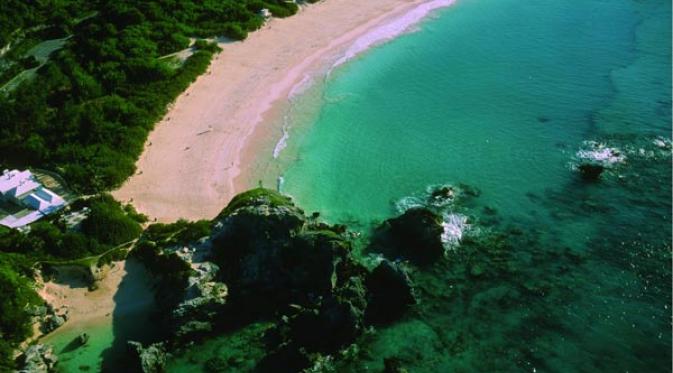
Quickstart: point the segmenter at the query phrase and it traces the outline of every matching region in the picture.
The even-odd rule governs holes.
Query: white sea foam
[[[663,149],[671,149],[672,145],[671,140],[662,137],[658,137],[653,140],[653,144],[657,147]]]
[[[415,196],[407,196],[409,197],[404,197],[395,203],[396,210],[401,214],[405,212],[410,209],[420,207],[424,207],[425,205],[424,201],[420,198]]]
[[[378,44],[391,39],[405,32],[413,25],[417,23],[429,13],[434,10],[451,5],[455,0],[435,0],[424,3],[402,16],[390,22],[376,28],[357,39],[333,65],[332,69],[346,62],[374,45]]]
[[[289,138],[289,133],[288,129],[289,125],[287,115],[284,118],[284,123],[281,129],[282,135],[274,147],[273,154],[273,158],[276,159],[280,156],[280,154],[287,146],[287,142]]]
[[[470,229],[470,225],[468,222],[468,217],[461,214],[451,213],[443,214],[443,232],[441,236],[441,239],[446,249],[453,249],[459,245],[465,233]]]
[[[288,99],[292,100],[306,91],[310,87],[313,82],[312,78],[309,74],[305,74],[301,80],[297,84],[293,85],[288,94]]]
[[[584,141],[584,148],[580,149],[576,154],[576,156],[579,160],[596,162],[605,166],[609,166],[625,162],[626,157],[622,151],[615,147],[610,147],[605,144],[594,141]]]

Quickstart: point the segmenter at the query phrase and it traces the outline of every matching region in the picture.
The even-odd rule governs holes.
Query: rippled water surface
[[[422,305],[404,321],[377,332],[362,348],[366,351],[341,369],[381,369],[383,357],[397,356],[410,371],[670,371],[671,345],[671,143],[671,4],[665,1],[601,0],[556,1],[479,0],[461,1],[421,25],[420,30],[377,48],[336,69],[326,81],[296,101],[288,113],[290,126],[288,146],[274,162],[260,162],[264,174],[283,177],[282,190],[294,196],[300,205],[333,222],[346,223],[366,233],[374,225],[411,205],[427,200],[426,188],[431,185],[464,183],[480,191],[479,195],[445,207],[451,229],[465,235],[464,243],[448,252],[447,261],[415,274],[422,296]],[[582,181],[575,167],[589,156],[610,167],[596,184]],[[469,230],[461,233],[455,216],[468,216]],[[269,175],[264,183],[276,185]]]

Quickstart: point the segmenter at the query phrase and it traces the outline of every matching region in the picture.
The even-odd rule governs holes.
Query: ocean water
[[[65,373],[74,372],[121,372],[128,369],[127,354],[127,341],[132,340],[147,344],[154,341],[159,334],[158,325],[152,321],[154,308],[153,294],[151,284],[142,265],[131,259],[126,262],[126,273],[113,297],[116,307],[104,320],[97,320],[81,323],[75,326],[66,324],[44,338],[39,342],[52,345],[58,358],[57,371]],[[83,333],[89,334],[89,340],[86,345],[80,346],[75,340]]]
[[[493,250],[485,254],[472,244],[452,245],[446,260],[429,270],[414,272],[422,303],[401,322],[377,331],[359,346],[361,354],[339,366],[340,371],[380,371],[385,357],[396,357],[412,372],[534,371],[565,372],[625,371],[634,372],[671,371],[671,6],[668,1],[602,0],[562,1],[460,0],[453,6],[437,11],[414,31],[370,50],[334,68],[326,78],[294,99],[285,116],[284,149],[259,156],[256,178],[293,196],[299,205],[333,223],[344,223],[366,235],[381,221],[427,199],[427,189],[433,185],[466,184],[481,191],[479,197],[447,207],[449,232],[485,242]],[[576,166],[586,156],[614,160],[597,184],[582,181]]]
[[[259,181],[288,193],[308,212],[317,211],[330,223],[344,223],[363,234],[360,256],[365,263],[371,258],[365,242],[372,228],[410,206],[427,203],[428,187],[451,184],[459,190],[479,190],[478,197],[465,198],[441,208],[446,218],[447,257],[429,269],[412,271],[421,302],[401,320],[367,335],[334,369],[339,372],[382,371],[385,358],[395,358],[411,372],[671,372],[671,3],[663,0],[458,0],[453,6],[436,11],[407,34],[336,63],[327,76],[307,78],[291,100],[277,137],[255,161],[250,187]],[[53,340],[62,359],[61,371],[96,370],[120,371],[117,360],[127,339],[151,339],[152,332],[132,325],[152,325],[148,309],[128,316],[121,308],[111,323],[86,330],[93,336],[89,346],[73,351],[66,346],[80,331],[65,332]],[[174,355],[169,363],[168,372],[249,371],[265,352],[260,336],[268,325],[256,324],[230,334],[205,341]],[[598,183],[582,182],[575,166],[585,156],[615,160]]]

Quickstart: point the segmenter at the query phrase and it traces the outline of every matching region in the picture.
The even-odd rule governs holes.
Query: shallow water
[[[333,223],[345,223],[366,235],[373,225],[399,213],[405,202],[424,203],[428,186],[465,183],[481,191],[478,197],[463,199],[442,208],[452,218],[451,233],[463,241],[447,250],[447,258],[430,269],[413,272],[422,303],[399,322],[366,337],[353,357],[338,364],[337,371],[381,371],[384,357],[397,357],[411,372],[535,371],[546,372],[622,371],[641,372],[671,371],[671,150],[656,142],[660,135],[671,144],[671,3],[666,1],[604,0],[563,1],[459,0],[454,6],[438,11],[417,30],[373,49],[334,69],[327,78],[295,95],[284,119],[283,146],[272,145],[257,159],[255,174],[267,186],[280,184],[307,211],[320,211],[323,218]],[[249,370],[264,352],[260,337],[265,325],[254,326],[199,344],[175,356],[168,367],[170,372]],[[579,150],[587,147],[590,140],[618,150],[625,159],[612,165],[597,183],[582,182],[575,168]],[[68,371],[99,363],[103,347],[91,346],[89,352],[62,354]],[[126,338],[120,333],[114,339],[111,324],[93,341],[102,345]]]
[[[309,90],[288,109],[289,141],[277,160],[259,160],[259,175],[269,186],[282,174],[282,189],[308,211],[318,211],[330,222],[346,223],[365,233],[375,224],[397,213],[401,200],[422,199],[428,185],[465,183],[481,190],[480,197],[448,209],[469,216],[476,236],[503,251],[485,254],[468,245],[450,251],[446,262],[415,274],[424,303],[406,320],[380,331],[362,346],[365,354],[339,367],[343,370],[382,369],[382,358],[395,355],[412,371],[670,371],[671,345],[671,150],[660,145],[671,137],[671,7],[670,2],[622,0],[538,1],[484,0],[461,1],[421,25],[421,30],[374,49],[332,72],[324,83]],[[620,152],[598,183],[582,182],[577,171],[578,151],[588,146],[587,141],[595,141]],[[506,231],[504,243],[493,237]],[[484,265],[495,272],[482,275]]]
[[[80,371],[101,372],[119,372],[129,367],[125,359],[127,355],[126,342],[130,340],[139,341],[145,343],[152,341],[159,332],[156,324],[152,320],[152,313],[154,305],[153,294],[143,266],[132,260],[127,260],[125,267],[127,272],[114,295],[116,306],[110,315],[104,320],[98,320],[73,326],[67,323],[60,329],[44,338],[41,342],[52,345],[59,359],[58,366],[58,372],[76,372]],[[80,346],[74,341],[82,333],[87,333],[90,338],[86,345]]]

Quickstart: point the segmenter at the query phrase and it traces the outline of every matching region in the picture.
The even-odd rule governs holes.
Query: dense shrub
[[[141,233],[142,229],[136,220],[131,216],[125,213],[120,204],[107,194],[98,198],[91,203],[89,216],[82,222],[82,231],[89,237],[95,239],[102,244],[117,245],[130,241],[138,237]]]
[[[13,365],[12,353],[14,348],[31,334],[31,317],[27,311],[27,306],[38,304],[40,300],[34,290],[30,279],[16,270],[14,266],[14,261],[10,260],[8,255],[0,253],[0,294],[3,294],[0,298],[0,371],[12,371]]]
[[[103,0],[92,2],[57,0],[30,2],[12,0],[7,6],[20,17],[3,25],[0,18],[0,41],[10,39],[13,29],[43,23],[63,25],[58,32],[69,31],[74,35],[62,50],[52,55],[50,61],[39,70],[36,78],[24,82],[9,94],[0,94],[0,162],[19,167],[37,166],[59,170],[77,192],[97,192],[118,186],[135,171],[135,161],[142,151],[147,134],[166,111],[166,107],[200,75],[207,69],[212,56],[218,49],[216,45],[196,43],[197,52],[176,69],[160,56],[185,48],[189,45],[189,37],[212,37],[221,35],[236,39],[244,39],[248,32],[261,27],[263,19],[258,13],[261,8],[269,8],[276,16],[287,16],[297,11],[296,4],[277,0],[155,0],[143,1],[121,0]],[[16,64],[15,70],[0,77],[9,80],[20,66]],[[94,11],[98,12],[90,18],[81,17]],[[72,15],[80,16],[81,22],[75,22]],[[54,14],[47,12],[51,5]]]

